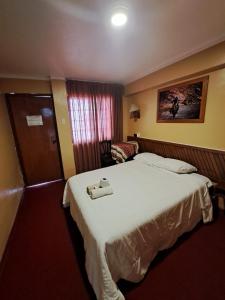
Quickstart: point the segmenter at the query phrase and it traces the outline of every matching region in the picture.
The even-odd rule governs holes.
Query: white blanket
[[[126,163],[77,175],[69,179],[65,188],[63,205],[70,204],[71,213],[80,230],[83,237],[86,254],[86,268],[89,279],[99,300],[121,300],[125,298],[115,284],[121,278],[134,282],[140,281],[144,276],[151,262],[158,252],[173,245],[181,234],[192,229],[202,218],[205,223],[212,219],[212,207],[207,186],[210,182],[206,177],[195,174],[177,174],[158,168],[146,165],[137,161],[131,161]],[[86,191],[87,186],[98,181],[102,177],[108,178],[114,190],[114,194],[100,198],[92,201]]]

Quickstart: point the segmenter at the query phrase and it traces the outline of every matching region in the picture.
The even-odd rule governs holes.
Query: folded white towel
[[[100,183],[95,183],[95,184],[87,186],[87,192],[90,196],[92,190],[97,189],[100,187]]]
[[[111,186],[107,186],[107,187],[92,189],[90,193],[91,198],[94,199],[108,195],[113,194],[113,190]]]

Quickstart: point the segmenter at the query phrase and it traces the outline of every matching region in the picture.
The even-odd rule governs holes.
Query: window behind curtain
[[[100,152],[100,146],[99,142],[105,140],[120,141],[122,137],[122,97],[123,87],[120,85],[92,82],[76,81],[68,80],[67,83],[68,103],[73,135],[73,146],[77,173],[95,169],[101,167]]]
[[[102,97],[95,97],[95,104],[87,97],[79,98],[73,97],[69,97],[69,109],[71,120],[72,126],[73,142],[80,144],[85,143],[92,142],[96,140],[96,134],[99,141],[108,140],[112,140],[112,122],[113,124],[112,115],[112,98],[110,95],[106,95]],[[97,123],[97,129],[96,126],[96,121]]]

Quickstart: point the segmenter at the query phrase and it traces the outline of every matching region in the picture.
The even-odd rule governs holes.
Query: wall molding
[[[149,70],[145,72],[138,74],[134,79],[124,83],[127,85],[134,83],[136,81],[140,80],[140,78],[143,78],[148,76],[165,68],[177,63],[203,51],[207,50],[207,49],[215,46],[225,41],[225,35],[223,34],[219,36],[206,42],[201,44],[200,46],[196,47],[193,49],[186,51],[181,54],[180,54],[168,59],[156,67]]]
[[[142,92],[143,92],[149,89],[157,89],[172,85],[177,83],[182,82],[189,81],[190,79],[194,79],[201,76],[206,75],[210,75],[210,73],[220,70],[225,68],[225,63],[220,65],[206,69],[205,70],[194,73],[187,75],[171,80],[155,85],[150,88],[146,88],[145,90],[141,91]],[[138,93],[131,94],[134,95],[140,93],[140,92],[136,92]],[[126,96],[128,96],[127,94]]]
[[[130,83],[125,86],[125,95],[128,96],[134,95],[147,90],[157,88],[180,81],[203,75],[221,69],[225,68],[224,50],[225,52],[225,41],[224,41],[212,47],[211,47],[176,62],[149,74],[137,80]]]

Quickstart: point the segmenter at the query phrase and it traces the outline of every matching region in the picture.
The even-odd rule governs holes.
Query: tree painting
[[[158,90],[158,109],[157,122],[204,122],[204,116],[206,97],[207,93],[208,77],[204,77],[177,85]]]

